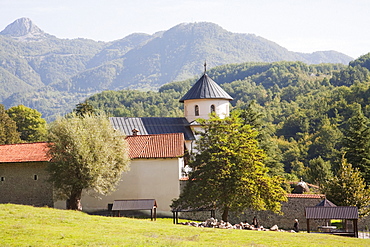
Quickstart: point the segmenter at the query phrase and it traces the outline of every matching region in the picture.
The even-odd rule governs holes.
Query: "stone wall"
[[[52,186],[48,181],[48,174],[46,170],[47,162],[29,162],[27,163],[4,163],[0,164],[0,203],[9,203],[39,206],[46,206],[53,207],[53,190]]]
[[[289,230],[293,228],[294,220],[298,219],[300,223],[300,230],[307,230],[306,220],[305,215],[305,207],[314,206],[321,202],[323,198],[288,198],[288,202],[282,203],[282,215],[277,214],[270,211],[261,211],[247,210],[242,213],[237,214],[233,213],[229,213],[229,222],[233,224],[243,222],[247,222],[251,224],[254,216],[256,216],[260,224],[266,228],[269,228],[276,224],[281,229]],[[181,218],[186,218],[192,220],[198,220],[203,221],[210,217],[210,212],[206,211],[207,212],[197,212],[181,213]],[[311,230],[316,230],[318,225],[322,225],[324,223],[322,222],[310,220],[310,226]],[[216,210],[216,219],[221,219],[222,212]]]
[[[370,216],[366,216],[368,217],[364,217],[360,219],[359,218],[358,225],[358,229],[361,231],[366,231],[368,232],[370,228]]]
[[[307,230],[306,220],[305,215],[305,207],[314,206],[318,204],[322,199],[320,198],[288,198],[288,202],[282,202],[282,215],[277,214],[270,211],[260,211],[248,210],[243,213],[243,215],[231,215],[230,219],[234,222],[238,222],[245,220],[249,223],[252,222],[253,217],[256,216],[259,221],[260,225],[269,228],[276,224],[279,228],[287,230],[293,229],[294,220],[298,219],[300,223],[300,230]],[[321,222],[315,222],[311,221],[310,226],[311,230],[317,229],[317,225]]]

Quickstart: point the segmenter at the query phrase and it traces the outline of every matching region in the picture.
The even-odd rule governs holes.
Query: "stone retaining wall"
[[[252,222],[253,217],[256,216],[260,224],[266,228],[270,228],[274,225],[278,225],[278,228],[288,230],[293,229],[294,220],[298,219],[300,223],[300,230],[307,230],[305,214],[305,207],[314,206],[321,202],[323,198],[288,198],[288,202],[282,202],[282,215],[277,214],[270,211],[261,211],[247,210],[239,214],[229,213],[229,222],[232,224],[243,222],[253,223]],[[190,212],[188,213],[181,213],[181,217],[186,218],[192,220],[197,220],[204,221],[210,217],[210,212]],[[322,225],[324,223],[317,221],[310,221],[310,226],[311,230],[316,229],[318,225]],[[222,212],[216,210],[216,218],[221,219]]]

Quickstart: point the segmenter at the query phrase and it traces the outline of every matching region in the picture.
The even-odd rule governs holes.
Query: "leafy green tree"
[[[306,169],[305,163],[307,155],[308,148],[311,144],[309,140],[310,136],[307,134],[302,134],[298,141],[291,137],[288,141],[281,137],[277,140],[279,146],[283,153],[282,158],[283,156],[282,162],[284,163],[284,167],[285,171],[294,174],[298,178],[304,176]]]
[[[343,134],[338,128],[337,124],[331,124],[329,117],[324,116],[321,121],[316,132],[312,135],[311,140],[312,144],[310,145],[308,153],[309,159],[315,159],[319,157],[325,160],[328,160],[332,162],[338,162],[340,158],[340,148],[343,136]]]
[[[263,163],[265,156],[264,152],[258,148],[256,137],[259,133],[249,125],[244,125],[242,121],[235,113],[231,116],[224,119],[213,116],[209,120],[199,119],[199,122],[202,126],[204,130],[199,133],[200,137],[196,142],[197,152],[191,160],[189,165],[192,170],[189,174],[189,179],[178,199],[173,202],[172,207],[177,208],[177,207],[184,208],[191,207],[195,208],[207,206],[214,207],[223,210],[222,220],[227,221],[229,211],[239,212],[247,208],[253,208],[259,210],[271,210],[276,212],[280,211],[281,201],[286,201],[285,192],[281,187],[282,179],[278,177],[272,177],[268,176],[267,169]]]
[[[370,212],[370,208],[368,207],[370,204],[370,189],[367,188],[366,183],[362,176],[360,171],[356,168],[353,168],[351,164],[343,157],[341,163],[340,168],[335,176],[323,184],[323,191],[328,199],[334,203],[339,206],[357,206],[359,209],[359,213],[361,217],[368,215]]]
[[[301,151],[299,147],[299,144],[293,139],[295,138],[291,138],[288,140],[282,137],[281,137],[276,140],[280,149],[282,153],[282,161],[284,165],[285,172],[290,173],[291,173],[292,169],[292,164],[298,161],[298,160],[301,155]]]
[[[240,112],[240,116],[245,124],[247,124],[259,130],[261,130],[263,125],[262,120],[263,115],[257,108],[256,101],[252,100],[247,107],[241,111]]]
[[[108,119],[103,115],[94,116],[86,115],[83,118],[73,115],[65,118],[59,118],[50,125],[49,137],[50,145],[50,154],[53,160],[48,169],[50,173],[50,179],[53,183],[57,191],[57,198],[62,199],[67,199],[68,205],[68,209],[81,210],[81,195],[83,190],[93,190],[100,194],[106,194],[114,190],[121,176],[122,172],[126,171],[129,167],[128,147],[123,135],[114,130]]]
[[[297,109],[293,112],[287,116],[286,120],[280,123],[281,127],[279,130],[279,127],[276,134],[279,136],[282,135],[289,138],[292,137],[296,140],[299,140],[309,129],[309,120],[305,114],[301,109]]]
[[[307,170],[308,168],[304,165],[305,164],[297,159],[291,163],[291,173],[294,177],[299,178],[300,178],[304,177],[307,172]]]
[[[282,158],[280,149],[278,147],[277,143],[273,137],[272,138],[273,133],[271,129],[266,127],[266,122],[263,121],[263,115],[257,107],[257,103],[255,101],[251,101],[246,109],[242,109],[240,112],[240,116],[242,119],[244,124],[247,124],[254,128],[259,132],[256,138],[259,144],[259,147],[265,151],[266,155],[264,163],[269,169],[269,174],[274,175],[282,175],[284,172],[284,165],[281,161]]]
[[[84,117],[86,115],[91,114],[89,115],[95,114],[95,110],[93,106],[87,101],[82,103],[77,104],[75,109],[74,110],[77,116]]]
[[[46,120],[41,117],[43,115],[35,109],[32,109],[23,105],[13,107],[9,108],[6,112],[10,117],[12,119],[16,122],[17,127],[17,131],[20,132],[20,137],[23,141],[28,142],[32,142],[45,141],[47,132],[47,125]]]
[[[308,168],[306,172],[307,176],[306,180],[312,183],[317,184],[320,186],[333,177],[332,167],[331,166],[330,161],[325,161],[319,156],[318,158],[310,160]]]
[[[357,108],[353,117],[348,120],[348,129],[345,134],[344,138],[343,147],[344,151],[346,152],[345,157],[354,167],[359,168],[366,182],[370,184],[370,121],[363,113],[360,105],[357,104]]]
[[[21,141],[19,132],[17,132],[17,128],[16,124],[9,116],[6,112],[4,107],[1,103],[0,106],[0,145],[3,144],[7,144],[20,143]]]

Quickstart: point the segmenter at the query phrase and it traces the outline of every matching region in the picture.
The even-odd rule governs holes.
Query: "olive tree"
[[[83,117],[73,115],[63,118],[59,118],[50,124],[49,133],[50,149],[49,153],[53,159],[48,168],[50,175],[50,181],[53,182],[56,192],[57,199],[67,199],[67,209],[81,210],[81,197],[83,190],[93,190],[100,194],[107,194],[114,190],[123,172],[128,170],[129,166],[128,146],[123,135],[114,129],[106,116],[102,115],[86,115]]]

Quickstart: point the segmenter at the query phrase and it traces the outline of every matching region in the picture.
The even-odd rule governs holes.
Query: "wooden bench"
[[[112,208],[113,216],[115,216],[115,213],[119,218],[120,214],[120,211],[135,210],[150,210],[151,212],[151,220],[156,220],[156,212],[157,204],[155,199],[133,199],[129,200],[115,200],[113,203]]]

